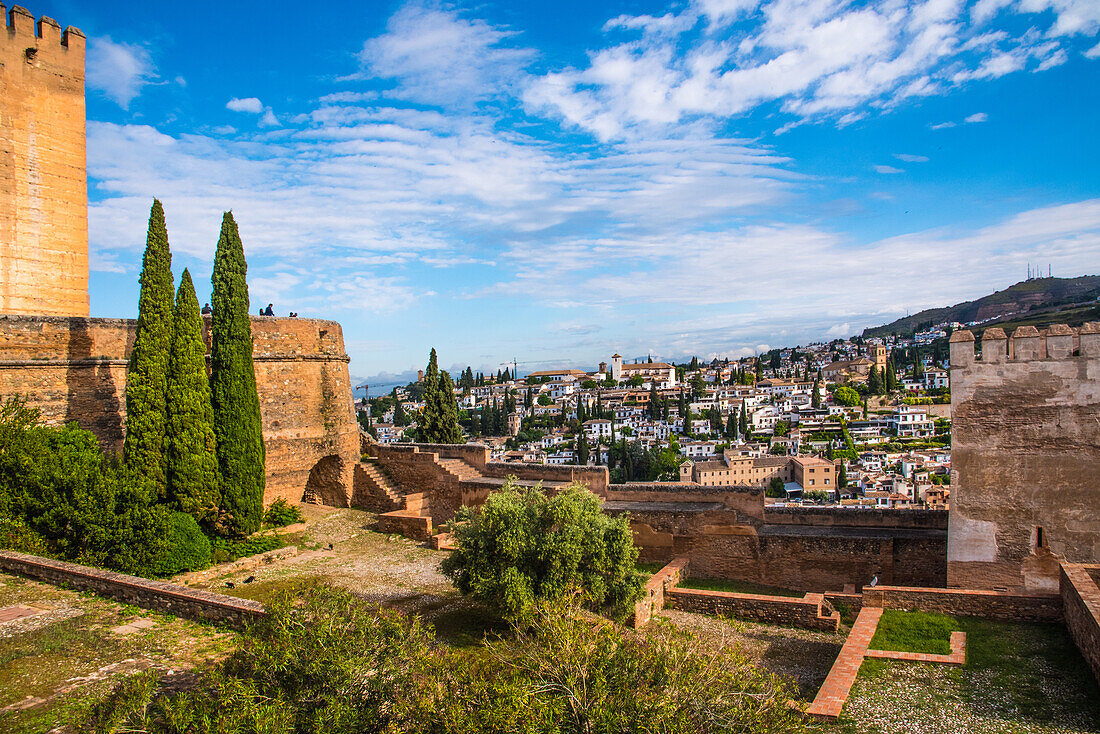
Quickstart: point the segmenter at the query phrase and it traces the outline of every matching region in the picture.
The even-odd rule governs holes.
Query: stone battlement
[[[33,13],[21,6],[15,4],[8,12],[4,4],[0,2],[0,27],[7,32],[0,35],[0,47],[6,43],[18,45],[30,43],[37,53],[50,53],[55,49],[60,49],[62,53],[79,54],[82,59],[85,51],[85,36],[79,29],[71,26],[62,31],[60,24],[52,18],[43,15],[36,23]],[[20,49],[26,55],[27,48]]]
[[[992,327],[982,333],[980,358],[975,351],[975,336],[969,331],[954,332],[950,341],[952,416],[952,487],[948,550],[948,583],[953,587],[1053,593],[1059,588],[1059,562],[1100,563],[1100,514],[1100,487],[1095,478],[1096,459],[1100,450],[1100,323],[1087,323],[1076,329],[1056,324],[1042,331],[1030,326],[1018,327],[1009,338],[1001,328]]]
[[[1033,326],[1022,326],[1017,328],[1010,337],[999,327],[988,328],[982,333],[980,354],[975,352],[976,339],[972,332],[965,330],[955,331],[950,338],[950,365],[953,370],[985,365],[1043,360],[1092,359],[1100,358],[1100,323],[1089,322],[1076,329],[1063,324],[1055,324],[1041,331]]]

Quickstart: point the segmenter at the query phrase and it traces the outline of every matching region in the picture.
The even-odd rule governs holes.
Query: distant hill
[[[1040,327],[1052,323],[1069,323],[1073,325],[1100,318],[1100,274],[1072,278],[1038,278],[1019,282],[1005,289],[975,300],[941,308],[928,309],[885,325],[864,330],[863,337],[881,336],[890,334],[909,335],[939,323],[955,321],[963,323],[981,321],[983,326],[1032,324]]]

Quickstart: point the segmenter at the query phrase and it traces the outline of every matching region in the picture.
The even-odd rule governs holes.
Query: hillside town
[[[508,368],[489,376],[466,369],[453,383],[460,423],[469,441],[489,445],[494,461],[547,464],[607,465],[613,482],[650,481],[763,487],[771,505],[826,504],[863,507],[948,509],[950,496],[950,394],[946,337],[957,324],[939,324],[908,338],[857,338],[779,349],[737,360],[717,359],[674,364],[647,357],[627,362],[618,352],[589,371],[578,369],[537,370],[518,378]],[[384,396],[356,401],[360,424],[383,444],[416,440],[417,418],[422,409],[421,380]]]

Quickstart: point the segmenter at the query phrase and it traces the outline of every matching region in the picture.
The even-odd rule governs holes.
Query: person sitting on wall
[[[274,316],[273,304],[269,303],[266,308],[261,311],[259,315],[266,316]]]
[[[209,303],[206,303],[201,310],[201,314],[206,315],[212,314],[212,309]]]

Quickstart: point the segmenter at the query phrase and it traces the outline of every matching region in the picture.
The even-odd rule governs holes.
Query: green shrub
[[[381,731],[390,734],[471,734],[488,731],[557,734],[592,732],[657,732],[679,734],[764,731],[773,734],[807,731],[799,713],[787,704],[796,692],[734,649],[699,644],[691,634],[659,623],[642,633],[625,635],[610,623],[584,616],[576,606],[537,606],[527,626],[473,651],[443,647],[418,621],[369,606],[346,592],[321,587],[287,594],[268,606],[269,614],[245,633],[236,652],[188,690],[156,696],[142,681],[126,682],[88,719],[100,728],[85,728],[88,733],[105,734],[121,723],[127,730],[159,734],[186,732],[244,732],[352,734]]]
[[[441,565],[460,592],[492,603],[506,618],[516,621],[528,618],[539,601],[558,600],[577,590],[588,607],[624,616],[641,592],[641,578],[634,566],[638,555],[626,517],[613,518],[603,512],[598,498],[582,486],[574,485],[552,497],[538,487],[520,491],[510,477],[501,490],[493,493],[477,510],[466,507],[459,510],[454,538],[455,550]]]
[[[180,512],[172,512],[167,519],[167,551],[157,560],[157,575],[170,576],[186,571],[196,570],[208,566],[211,560],[211,544],[192,515]]]
[[[220,563],[258,554],[284,547],[285,543],[281,537],[272,533],[260,533],[241,539],[233,541],[215,537],[213,557],[215,561]]]
[[[17,551],[42,556],[49,555],[49,549],[44,539],[28,527],[22,520],[0,516],[0,549]]]
[[[284,498],[277,498],[265,512],[264,519],[264,524],[268,527],[283,527],[297,523],[303,522],[303,517],[299,506],[288,504]]]

